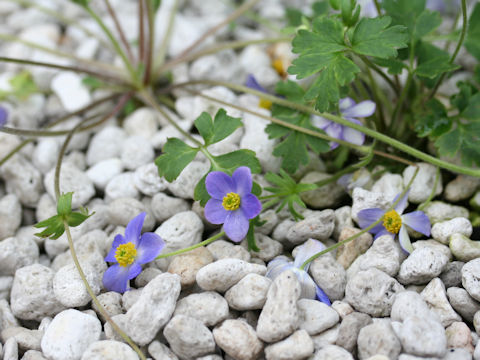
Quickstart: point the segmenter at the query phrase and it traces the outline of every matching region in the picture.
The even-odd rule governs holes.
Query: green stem
[[[381,222],[383,221],[383,216],[378,219],[378,220],[374,222],[369,226],[360,231],[354,235],[349,237],[348,238],[333,245],[314,255],[309,258],[301,265],[300,269],[302,270],[311,262],[317,258],[355,239],[372,229]],[[395,202],[384,212],[386,213],[394,209],[395,207],[406,194],[418,173],[419,168],[417,167],[414,174],[405,188],[400,194]]]
[[[466,35],[468,24],[466,4],[466,0],[462,0],[461,2],[463,22],[462,26],[462,30],[459,41],[458,42],[456,48],[449,61],[450,64],[454,64],[453,63],[459,52],[464,41]],[[444,79],[446,75],[445,71],[440,77],[436,83],[435,86],[429,96],[429,99],[432,99]]]
[[[144,63],[145,51],[144,49],[145,45],[144,40],[145,42],[144,15],[145,17],[144,6],[144,0],[138,0],[138,15],[139,23],[138,21],[139,30],[139,34],[138,55],[138,61],[140,64]]]
[[[120,46],[120,45],[111,32],[106,26],[103,21],[90,7],[86,6],[85,9],[90,15],[97,23],[103,31],[115,49],[117,53],[121,58],[124,64],[130,75],[132,82],[138,86],[139,86],[139,82],[134,68],[133,68],[132,64],[128,59],[125,53]]]
[[[378,13],[378,16],[381,16],[381,6],[380,8],[379,2],[378,0],[374,0],[374,4]]]
[[[144,85],[150,83],[150,77],[152,70],[154,46],[155,38],[154,23],[155,19],[155,15],[151,0],[147,0],[146,5],[147,13],[148,35],[148,43],[146,48],[145,65],[145,71],[143,81]]]
[[[127,53],[130,63],[133,63],[134,59],[132,51],[130,45],[127,40],[125,34],[116,14],[109,1],[110,0],[104,0],[105,3],[108,11],[114,23],[115,27]]]
[[[154,72],[155,75],[159,73],[158,68],[164,64],[168,48],[171,38],[173,32],[173,28],[174,22],[178,7],[178,0],[175,0],[169,16],[169,19],[165,35],[162,42],[157,54],[154,67],[156,69]]]
[[[385,118],[383,110],[383,104],[385,103],[380,100],[380,92],[376,82],[371,73],[370,68],[367,67],[366,72],[367,70],[367,75],[369,79],[375,103],[376,103],[376,109],[378,113],[378,117],[376,123],[375,121],[376,130],[381,131],[384,129],[385,122]]]
[[[225,235],[225,231],[224,233],[223,231],[211,237],[204,241],[189,247],[175,251],[169,253],[163,254],[158,255],[156,258],[157,259],[165,258],[185,253],[203,246],[205,246],[217,240]]]
[[[79,73],[84,73],[89,74],[96,77],[117,83],[124,84],[124,80],[114,75],[103,72],[98,72],[84,68],[75,66],[70,66],[50,63],[34,61],[22,59],[6,57],[0,56],[0,61],[15,63],[26,65],[30,65],[51,68],[62,70],[71,71]]]
[[[396,94],[398,94],[399,90],[395,84],[377,65],[370,61],[367,57],[363,56],[359,56],[365,64],[379,74],[390,86],[393,89]]]
[[[440,170],[437,166],[436,171],[436,173],[434,181],[434,184],[429,196],[426,201],[419,205],[417,209],[418,210],[423,211],[428,205],[434,197],[435,197],[438,184],[440,177]]]
[[[240,92],[250,93],[279,105],[288,107],[303,112],[320,116],[339,124],[349,127],[365,134],[375,139],[395,148],[420,160],[427,162],[439,167],[456,173],[468,175],[476,177],[480,177],[480,169],[473,169],[469,167],[460,166],[446,162],[424,153],[397,140],[374,130],[361,125],[356,124],[338,116],[326,113],[321,113],[305,105],[294,103],[284,99],[258,91],[249,88],[244,86],[218,81],[202,80],[192,81],[184,83],[176,84],[171,87],[178,87],[197,84],[205,84],[215,86],[224,86]],[[219,99],[213,100],[222,103]],[[233,105],[226,103],[229,106],[235,107]],[[299,128],[303,130],[308,130],[300,127]],[[335,142],[340,142],[336,138]],[[248,109],[241,108],[243,111]],[[317,136],[313,134],[311,136]]]

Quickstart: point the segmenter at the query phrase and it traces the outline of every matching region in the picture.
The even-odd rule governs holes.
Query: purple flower
[[[3,127],[6,123],[8,115],[7,111],[6,110],[4,107],[0,106],[0,127]]]
[[[125,230],[125,236],[119,234],[115,236],[111,250],[105,258],[106,262],[115,262],[118,263],[108,268],[104,274],[103,279],[104,286],[107,290],[122,293],[129,290],[129,281],[137,276],[142,270],[141,265],[153,261],[163,248],[165,244],[158,234],[148,232],[141,235],[141,231],[146,214],[147,213],[143,212],[129,222]]]
[[[263,87],[259,84],[255,77],[251,74],[249,74],[245,83],[245,87],[246,86],[254,90],[255,90],[268,94],[268,91]],[[272,102],[268,100],[260,98],[258,105],[260,107],[268,110],[272,107]]]
[[[366,136],[362,133],[347,126],[341,125],[319,116],[314,115],[312,118],[313,125],[318,127],[325,131],[329,136],[358,145],[363,145]],[[339,101],[339,107],[341,115],[347,120],[358,125],[363,125],[357,118],[371,116],[375,111],[376,107],[375,103],[369,100],[360,102],[357,105],[354,100],[350,98],[344,98]],[[339,143],[331,142],[331,149],[337,148]]]
[[[310,263],[306,265],[304,269],[300,269],[301,265],[312,256],[326,248],[319,240],[309,239],[305,243],[298,247],[298,251],[294,261],[290,261],[286,256],[279,256],[275,258],[268,263],[266,276],[273,280],[282,273],[287,270],[292,270],[297,277],[301,285],[301,298],[316,299],[328,305],[332,305],[327,295],[313,280],[308,273]]]
[[[251,172],[248,167],[243,166],[236,169],[231,177],[223,172],[215,171],[208,174],[205,181],[207,191],[211,197],[205,207],[205,216],[208,221],[214,224],[224,224],[224,230],[227,236],[233,241],[238,242],[242,240],[247,234],[249,227],[249,219],[255,218],[261,212],[261,204],[257,197],[251,193],[252,187],[252,181]]]
[[[365,228],[380,219],[383,220],[370,230],[371,233],[376,234],[375,238],[385,235],[390,235],[394,237],[399,233],[399,241],[402,248],[406,253],[410,254],[413,250],[406,226],[407,225],[414,230],[428,236],[430,235],[430,221],[427,215],[421,211],[415,211],[410,213],[404,214],[403,213],[407,206],[408,191],[394,208],[387,212],[379,208],[371,208],[362,210],[358,212],[358,222],[361,228]],[[395,203],[399,195],[397,195],[394,200]]]

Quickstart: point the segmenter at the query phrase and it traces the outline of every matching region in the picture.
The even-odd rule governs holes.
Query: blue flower
[[[423,211],[415,211],[410,213],[402,214],[407,207],[408,191],[393,209],[387,212],[379,208],[374,208],[364,209],[358,212],[358,223],[362,229],[367,227],[380,219],[384,220],[368,231],[375,234],[375,238],[385,235],[390,235],[394,237],[399,233],[399,242],[403,250],[409,254],[414,250],[410,240],[406,226],[407,225],[414,230],[423,234],[429,236],[431,227],[429,218]],[[399,195],[394,198],[394,202],[397,200]]]
[[[8,116],[8,114],[5,108],[1,106],[0,107],[0,127],[3,127],[6,123]]]
[[[314,281],[308,273],[310,263],[306,265],[304,269],[300,269],[303,263],[312,256],[325,249],[325,246],[319,240],[309,239],[305,243],[298,247],[298,251],[294,261],[290,261],[286,256],[279,256],[270,261],[267,267],[267,271],[266,276],[273,280],[282,273],[287,270],[292,270],[297,277],[301,285],[301,298],[316,299],[328,305],[332,305],[327,295]]]
[[[163,248],[165,244],[158,234],[148,232],[141,235],[141,231],[146,214],[144,211],[129,222],[125,230],[125,236],[119,234],[115,236],[111,250],[105,258],[106,262],[115,262],[118,263],[108,268],[104,274],[103,279],[104,286],[107,290],[122,293],[129,290],[129,281],[139,275],[142,270],[142,264],[153,261]]]
[[[263,87],[259,84],[255,77],[251,74],[249,74],[245,83],[245,86],[258,91],[268,94],[268,91]],[[269,110],[272,106],[272,102],[268,100],[261,98],[260,99],[258,105],[260,107]]]
[[[227,236],[233,241],[238,242],[242,240],[247,234],[249,227],[249,219],[255,218],[261,212],[261,204],[257,197],[251,193],[252,187],[252,178],[250,168],[243,166],[236,169],[231,177],[225,173],[220,171],[214,171],[208,174],[205,181],[206,188],[211,198],[206,204],[204,213],[207,220],[214,224],[224,224],[224,230]]]
[[[312,118],[312,124],[317,127],[323,130],[331,137],[346,141],[358,145],[362,145],[365,139],[365,135],[358,131],[343,125],[334,122],[319,116],[314,115]],[[354,100],[350,98],[344,98],[339,101],[339,108],[342,117],[351,122],[359,125],[363,125],[357,118],[372,116],[375,111],[376,107],[375,103],[369,100],[360,102],[357,105]],[[331,149],[338,147],[338,143],[334,142],[330,142]]]

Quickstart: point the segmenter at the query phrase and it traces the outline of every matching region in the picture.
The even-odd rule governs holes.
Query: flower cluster
[[[141,231],[146,215],[144,211],[129,222],[125,230],[125,236],[119,234],[115,236],[111,250],[105,258],[107,262],[115,262],[116,264],[108,268],[104,274],[103,279],[103,284],[107,290],[114,291],[121,293],[129,290],[129,281],[139,275],[142,270],[141,265],[153,261],[164,247],[164,241],[155,233],[148,232],[141,235]]]
[[[416,231],[428,236],[430,235],[430,221],[427,215],[421,211],[415,211],[410,213],[402,214],[407,207],[408,191],[400,200],[393,209],[387,212],[379,208],[370,208],[359,211],[358,216],[358,222],[361,228],[365,228],[369,226],[380,219],[383,220],[369,231],[375,235],[375,238],[385,235],[390,235],[394,237],[399,234],[399,242],[402,248],[406,253],[410,254],[413,250],[407,230],[406,225]],[[393,201],[396,202],[399,196],[398,194]]]
[[[364,143],[365,138],[364,134],[347,126],[344,126],[319,116],[314,115],[312,118],[312,124],[317,127],[325,131],[331,137],[346,141],[353,144],[360,145]],[[344,98],[339,101],[339,109],[342,116],[347,120],[358,125],[363,125],[357,118],[372,116],[375,111],[376,107],[375,103],[369,100],[360,102],[357,105],[354,100],[350,98]],[[335,149],[339,144],[335,142],[330,142],[331,149]]]
[[[208,221],[214,224],[224,224],[224,230],[227,236],[233,241],[238,242],[245,238],[249,228],[249,220],[256,217],[261,212],[261,204],[257,197],[251,193],[252,189],[252,178],[250,168],[242,166],[236,169],[231,177],[223,172],[215,171],[208,174],[205,181],[206,188],[211,198],[207,203],[205,207],[205,216]]]
[[[290,261],[286,256],[279,256],[270,261],[267,268],[267,272],[266,276],[273,280],[282,273],[287,270],[292,270],[297,277],[301,285],[301,298],[316,299],[328,305],[332,305],[327,295],[313,280],[308,273],[310,263],[305,266],[304,269],[301,269],[302,264],[312,256],[325,249],[325,246],[319,240],[309,239],[305,243],[298,247],[298,251],[294,261]]]

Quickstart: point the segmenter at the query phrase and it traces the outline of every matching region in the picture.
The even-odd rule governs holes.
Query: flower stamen
[[[396,234],[399,232],[402,225],[402,221],[401,217],[395,210],[391,210],[391,211],[385,213],[383,219],[383,225],[387,231],[391,233]]]
[[[222,205],[226,211],[232,211],[237,210],[240,206],[241,199],[239,194],[232,192],[228,193],[227,194],[227,195],[223,197]]]
[[[120,266],[125,267],[133,263],[137,255],[137,251],[134,244],[131,242],[127,242],[129,243],[119,245],[117,248],[115,255],[115,258]]]

